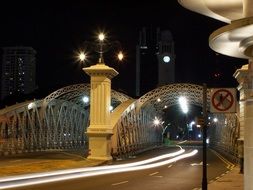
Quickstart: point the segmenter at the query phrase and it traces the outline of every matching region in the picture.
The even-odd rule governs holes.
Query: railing
[[[235,161],[233,162],[238,162],[239,160],[238,151],[239,145],[237,140],[239,136],[239,122],[237,118],[236,114],[232,113],[230,114],[217,114],[214,116],[218,118],[218,122],[214,125],[210,126],[208,130],[210,135],[210,147],[211,147],[231,160]]]
[[[0,123],[0,137],[1,141],[0,148],[0,155],[17,154],[15,153],[30,152],[57,149],[70,149],[83,147],[84,149],[87,145],[87,139],[85,133],[87,127],[89,112],[89,110],[82,110],[76,105],[70,102],[63,102],[60,100],[55,100],[49,104],[45,110],[42,109],[42,101],[36,101],[18,104],[13,106],[12,107],[2,111]]]

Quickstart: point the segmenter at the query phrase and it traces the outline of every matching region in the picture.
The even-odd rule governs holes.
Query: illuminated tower
[[[175,59],[174,44],[171,32],[168,30],[161,30],[158,27],[155,31],[151,28],[142,28],[139,34],[139,43],[136,47],[136,86],[135,95],[138,97],[159,86],[170,84],[175,82]]]
[[[163,86],[163,85],[175,83],[175,60],[174,43],[171,32],[169,30],[165,30],[158,33],[157,35],[159,39],[158,40],[158,50],[157,54],[158,62],[158,86]]]

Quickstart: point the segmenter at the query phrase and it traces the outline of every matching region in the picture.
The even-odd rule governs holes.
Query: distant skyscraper
[[[144,28],[140,31],[139,38],[139,43],[136,47],[136,88],[135,95],[140,96],[153,89],[159,86],[170,84],[175,82],[175,60],[174,43],[171,32],[168,30],[161,30],[157,27],[156,32],[149,28]]]
[[[1,99],[3,99],[8,96],[15,94],[28,94],[33,92],[36,88],[35,74],[36,70],[36,62],[35,58],[36,52],[33,48],[29,47],[4,47],[3,50],[2,68],[1,85]]]

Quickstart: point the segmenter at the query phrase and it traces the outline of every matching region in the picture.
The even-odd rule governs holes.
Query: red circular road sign
[[[212,98],[211,100],[214,108],[218,110],[219,111],[226,111],[228,110],[233,106],[234,102],[234,98],[231,92],[225,89],[220,89],[216,91],[211,98]]]

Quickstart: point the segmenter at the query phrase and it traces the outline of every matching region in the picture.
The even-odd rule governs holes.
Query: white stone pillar
[[[240,138],[242,140],[244,140],[244,189],[247,190],[253,190],[253,164],[252,160],[253,156],[253,137],[252,139],[253,133],[253,77],[252,62],[248,62],[250,63],[248,65],[244,65],[241,69],[239,69],[235,72],[234,77],[238,80],[239,84],[238,89],[240,92],[240,112],[239,116],[240,124],[240,133],[241,131]]]
[[[253,64],[250,60],[248,68],[248,77],[247,75],[248,86],[247,95],[246,93],[247,98],[245,104],[245,114],[244,119],[245,117],[245,124],[244,122],[245,127],[245,131],[244,148],[244,189],[247,190],[253,190],[253,160],[252,162],[253,156]]]
[[[112,160],[111,153],[111,137],[113,133],[113,129],[111,125],[110,114],[110,110],[109,110],[111,103],[111,79],[116,76],[118,72],[112,68],[109,67],[102,63],[97,64],[83,69],[91,78],[90,104],[90,124],[87,130],[87,134],[89,138],[89,144],[90,154],[87,159],[106,160]]]

